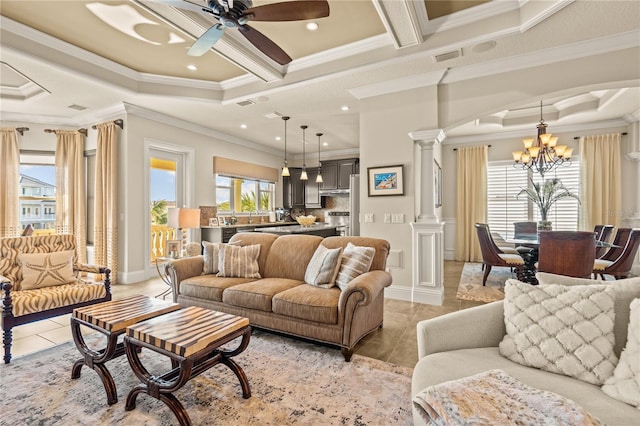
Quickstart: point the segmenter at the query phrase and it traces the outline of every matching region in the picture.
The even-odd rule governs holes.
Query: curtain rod
[[[85,128],[81,128],[76,131],[86,136],[88,136],[88,130]],[[44,129],[44,132],[47,133],[52,133],[57,134],[55,133],[59,130],[49,129]]]
[[[113,120],[112,123],[116,124],[116,125],[122,129],[123,129],[123,120],[121,119],[115,119],[117,120]],[[93,129],[97,129],[97,125],[93,125],[92,128]]]
[[[23,136],[25,131],[29,131],[30,129],[27,127],[17,127],[15,130],[22,136]]]
[[[574,140],[578,140],[582,137],[578,136],[573,138]],[[619,133],[623,136],[627,135],[628,133],[626,132],[622,132],[624,133]]]
[[[456,151],[458,150],[458,148],[454,148],[451,150]],[[488,148],[492,147],[492,145],[487,145]]]

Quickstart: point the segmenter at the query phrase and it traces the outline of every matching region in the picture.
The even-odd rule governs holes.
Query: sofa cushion
[[[303,281],[306,271],[308,265],[317,248],[322,241],[322,237],[312,235],[295,234],[291,235],[283,235],[273,242],[265,266],[265,272],[264,276],[268,278],[285,278],[294,280]]]
[[[219,258],[218,263],[219,271],[217,275],[221,277],[259,278],[261,278],[259,271],[258,258],[261,247],[260,245],[251,245],[242,247],[233,245],[221,245],[219,248]]]
[[[344,250],[340,267],[336,280],[336,284],[341,290],[345,289],[349,282],[358,276],[368,272],[371,266],[375,252],[374,247],[356,246],[349,242]]]
[[[600,385],[611,376],[618,360],[613,351],[614,341],[614,291],[610,286],[604,285],[570,286],[556,285],[534,286],[514,280],[508,280],[505,285],[504,318],[507,333],[499,346],[502,355],[520,364],[574,377],[590,383]]]
[[[296,286],[304,284],[302,281],[282,278],[264,278],[259,280],[233,286],[224,290],[222,299],[224,303],[235,306],[271,312],[272,310],[272,297],[281,292],[287,290]]]
[[[21,289],[26,290],[61,285],[75,282],[73,267],[74,251],[70,250],[48,253],[22,253],[17,256],[22,268],[22,278]]]
[[[272,301],[272,309],[274,313],[296,318],[327,324],[337,324],[338,320],[338,303],[341,292],[338,288],[321,288],[308,285],[300,285],[274,295]]]
[[[218,266],[220,247],[225,244],[221,243],[213,243],[206,241],[202,241],[204,262],[203,273],[206,274],[217,274],[219,271],[219,264]],[[230,243],[232,244],[239,245],[236,243]]]
[[[52,309],[76,304],[106,297],[106,291],[103,283],[98,283],[86,284],[78,281],[74,283],[29,290],[24,290],[11,292],[14,316],[20,316]]]
[[[336,277],[339,270],[341,260],[342,248],[329,249],[321,245],[317,248],[307,267],[305,275],[305,283],[322,288],[330,288],[334,286]]]
[[[612,425],[629,425],[636,421],[638,413],[637,409],[612,398],[603,393],[599,387],[570,377],[520,365],[501,356],[496,346],[483,348],[465,349],[441,352],[429,355],[419,360],[414,369],[412,381],[412,397],[425,388],[442,383],[446,381],[459,379],[493,369],[501,369],[511,376],[532,387],[553,392],[570,399],[580,405],[604,423]]]
[[[635,299],[630,306],[630,320],[628,328],[628,339],[617,366],[614,371],[614,375],[608,379],[602,387],[603,392],[616,399],[636,407],[640,409],[640,299]]]
[[[196,298],[221,302],[222,300],[223,291],[227,288],[237,285],[253,281],[254,279],[231,277],[218,277],[211,274],[192,277],[181,281],[180,286],[180,294],[187,296]]]
[[[630,304],[635,298],[640,298],[640,277],[629,278],[612,281],[605,281],[576,278],[540,272],[535,275],[541,284],[581,285],[608,284],[612,286],[615,292],[614,308],[615,316],[614,328],[615,340],[614,352],[618,356],[620,355],[624,346],[627,341],[627,331],[629,322]]]

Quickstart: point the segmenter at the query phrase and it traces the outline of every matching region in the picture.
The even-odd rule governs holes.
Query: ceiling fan
[[[214,16],[219,22],[208,29],[191,47],[187,54],[191,56],[200,56],[207,52],[222,36],[226,28],[237,28],[242,35],[259,50],[279,64],[286,65],[292,60],[288,54],[270,39],[254,28],[248,25],[248,21],[294,21],[320,18],[329,16],[329,3],[325,0],[301,0],[270,4],[254,7],[252,0],[207,0],[208,6],[204,6],[185,0],[154,0],[179,8],[208,13]]]

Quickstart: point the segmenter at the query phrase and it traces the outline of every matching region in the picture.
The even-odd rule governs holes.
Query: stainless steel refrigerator
[[[360,235],[360,174],[352,174],[350,177],[349,206],[349,235],[356,236]]]

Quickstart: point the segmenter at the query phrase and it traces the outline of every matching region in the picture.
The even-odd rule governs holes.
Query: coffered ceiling
[[[364,86],[391,84],[401,78],[507,60],[525,53],[639,28],[633,6],[628,6],[632,16],[617,16],[614,24],[602,18],[599,28],[562,28],[559,17],[592,20],[607,8],[597,2],[563,0],[423,1],[401,0],[330,0],[330,17],[313,20],[319,27],[313,32],[306,28],[307,21],[249,23],[285,50],[294,60],[283,67],[262,54],[234,29],[228,29],[211,50],[199,57],[187,56],[187,49],[217,20],[212,15],[174,6],[181,1],[21,1],[3,0],[0,4],[0,120],[15,122],[42,122],[63,125],[82,124],[125,106],[131,111],[164,120],[177,119],[193,124],[193,129],[227,135],[227,139],[250,143],[275,153],[281,149],[282,115],[292,115],[291,128],[307,123],[312,133],[322,131],[329,150],[358,150],[358,102],[353,93]],[[639,95],[637,86],[569,94],[544,101],[546,121],[609,120],[637,112]],[[539,120],[539,106],[528,103],[503,111],[491,111],[456,129],[447,129],[450,136],[494,132],[496,128],[532,127]],[[268,0],[254,0],[254,7],[276,2]],[[207,5],[204,0],[189,0],[193,4]]]

